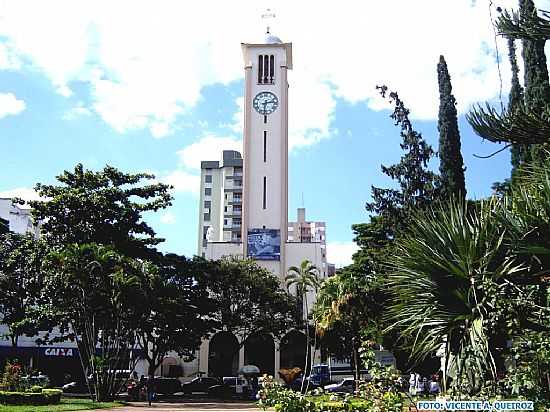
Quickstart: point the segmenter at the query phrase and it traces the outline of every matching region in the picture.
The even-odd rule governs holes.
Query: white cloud
[[[234,150],[239,151],[242,155],[242,141],[231,137],[220,137],[209,135],[202,138],[198,141],[188,146],[177,152],[180,159],[181,164],[187,168],[193,170],[200,170],[201,161],[212,160],[220,160],[223,150]]]
[[[69,110],[63,115],[63,119],[68,120],[72,120],[81,116],[88,116],[92,115],[92,111],[89,109],[85,107],[83,102],[78,102],[77,105]]]
[[[181,170],[176,170],[160,176],[159,179],[162,182],[173,186],[176,192],[186,192],[196,194],[199,192],[200,186],[200,176],[191,174],[185,171]]]
[[[0,93],[0,119],[5,117],[9,115],[16,115],[20,113],[25,110],[26,106],[24,101],[17,99],[13,93]]]
[[[336,265],[337,268],[342,267],[348,265],[352,263],[352,256],[359,248],[355,242],[327,242],[327,261]]]
[[[176,117],[198,103],[204,86],[227,83],[244,77],[240,43],[259,41],[264,24],[259,17],[268,2],[247,0],[235,7],[234,3],[217,0],[198,2],[167,0],[155,2],[108,1],[104,0],[81,2],[60,0],[53,3],[21,0],[7,3],[0,12],[0,33],[18,54],[11,61],[27,61],[47,75],[58,92],[69,96],[71,82],[80,81],[89,85],[93,109],[119,133],[134,129],[149,129],[155,138],[171,134]],[[463,112],[473,103],[496,97],[500,88],[494,55],[494,36],[487,2],[446,0],[363,2],[343,0],[338,3],[318,1],[312,16],[310,3],[285,0],[278,2],[272,31],[284,40],[293,42],[294,68],[289,74],[290,87],[289,142],[291,148],[309,145],[329,137],[337,99],[352,103],[365,103],[376,111],[387,106],[378,96],[375,85],[385,83],[399,92],[415,118],[432,119],[437,115],[438,102],[436,66],[440,54],[444,54],[449,66],[459,111]],[[509,79],[505,41],[498,39],[506,95]],[[500,0],[500,7],[517,7],[516,0]],[[242,117],[237,110],[235,126],[239,132]],[[537,7],[548,9],[549,1],[537,1]]]
[[[172,212],[168,211],[167,211],[163,213],[160,218],[161,223],[168,224],[172,224],[176,223],[176,217]]]
[[[45,199],[40,197],[34,189],[25,187],[21,187],[13,189],[0,192],[0,198],[20,198],[26,201],[45,200]]]
[[[6,44],[0,42],[0,70],[17,70],[21,68],[22,64],[16,53]]]

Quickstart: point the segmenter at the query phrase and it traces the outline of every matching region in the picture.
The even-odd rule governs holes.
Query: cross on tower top
[[[276,17],[275,13],[270,10],[269,8],[265,10],[267,11],[261,15],[262,19],[265,19],[267,24],[266,33],[266,34],[270,34],[270,30],[269,21],[270,19],[274,19]]]

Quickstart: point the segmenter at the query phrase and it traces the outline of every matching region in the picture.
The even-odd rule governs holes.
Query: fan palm
[[[288,291],[293,287],[296,289],[296,295],[301,300],[305,334],[306,334],[306,355],[304,376],[307,376],[307,373],[310,362],[310,346],[309,327],[308,316],[309,312],[308,301],[308,293],[317,291],[321,284],[321,281],[318,276],[318,269],[308,259],[301,262],[300,267],[292,266],[288,269],[285,279],[285,283]],[[304,379],[302,382],[302,391],[303,389]]]
[[[406,338],[410,339],[413,356],[420,358],[433,354],[445,343],[444,385],[449,375],[454,378],[453,384],[468,392],[476,392],[487,377],[496,377],[495,353],[490,343],[500,332],[491,317],[496,298],[505,296],[510,279],[525,267],[508,256],[504,239],[506,232],[502,225],[497,224],[501,206],[496,198],[472,207],[461,201],[452,200],[418,216],[412,221],[409,234],[396,241],[396,254],[388,259],[388,288],[393,297],[387,316],[392,328],[397,329]]]

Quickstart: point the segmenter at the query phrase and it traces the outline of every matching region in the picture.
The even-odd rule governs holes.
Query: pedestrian
[[[425,390],[424,389],[424,383],[420,374],[417,373],[415,376],[416,392],[417,396],[418,395],[422,394]]]
[[[416,393],[416,375],[413,373],[410,374],[409,383],[409,391],[410,395],[414,396]]]
[[[156,395],[155,390],[155,385],[154,380],[150,375],[149,378],[147,380],[147,385],[146,383],[147,391],[147,397],[149,406],[151,406],[153,400]]]

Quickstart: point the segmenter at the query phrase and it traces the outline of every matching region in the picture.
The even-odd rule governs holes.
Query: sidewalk
[[[117,408],[96,410],[98,412],[144,412],[148,411],[159,412],[176,412],[180,411],[193,412],[207,411],[230,412],[259,412],[262,410],[253,403],[230,402],[232,403],[210,402],[204,402],[180,403],[153,403],[150,408],[146,402],[132,402],[127,406]]]

